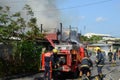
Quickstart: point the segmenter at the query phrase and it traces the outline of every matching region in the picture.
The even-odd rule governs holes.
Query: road
[[[120,80],[120,60],[117,59],[117,60],[116,64],[117,62],[116,66],[113,67],[111,64],[109,64],[107,57],[106,60],[105,64],[103,68],[103,74],[105,75],[104,80]],[[14,79],[11,80],[33,80],[38,77],[42,77],[44,76],[40,73],[33,75],[20,78]],[[95,65],[94,66],[91,72],[92,72],[92,75],[93,79],[91,80],[96,80],[94,78],[96,74],[97,76],[97,69]],[[91,56],[91,58],[94,62],[95,57],[96,56]],[[79,80],[77,79],[65,79],[68,80]],[[40,80],[42,80],[41,78]]]

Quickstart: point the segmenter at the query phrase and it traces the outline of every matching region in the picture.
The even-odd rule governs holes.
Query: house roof
[[[88,46],[110,46],[112,44],[91,44]]]
[[[46,38],[48,38],[52,40],[57,40],[57,34],[55,33],[48,33],[50,34],[46,34]]]

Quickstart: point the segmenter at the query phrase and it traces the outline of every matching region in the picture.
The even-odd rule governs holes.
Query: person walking
[[[120,60],[120,49],[118,49],[118,51],[117,55],[119,60]]]
[[[50,64],[52,60],[52,50],[49,50],[49,51],[45,53],[45,60],[44,58],[45,64],[45,69],[44,76],[44,80],[46,80],[47,77],[49,78],[47,80],[51,80],[50,77],[51,79],[50,67],[51,69],[51,64]]]
[[[116,64],[116,60],[117,54],[117,50],[114,50],[113,57],[113,61],[112,62],[114,67]]]
[[[103,76],[102,69],[104,65],[104,60],[105,62],[104,58],[103,54],[102,54],[100,49],[97,50],[96,62],[95,60],[96,64],[98,73],[98,75],[101,79]]]
[[[112,62],[112,58],[113,54],[111,51],[111,49],[108,53],[108,57],[110,64]]]

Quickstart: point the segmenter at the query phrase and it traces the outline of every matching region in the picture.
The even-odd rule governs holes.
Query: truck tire
[[[74,73],[74,75],[73,73],[74,78],[78,78],[79,76],[79,70],[77,69]]]

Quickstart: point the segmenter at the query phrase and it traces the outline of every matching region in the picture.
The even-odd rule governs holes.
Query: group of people
[[[58,66],[59,66],[57,63],[57,52],[59,52],[55,49],[52,50],[45,53],[45,68],[44,79],[46,80],[46,76],[48,76],[48,80],[52,80],[49,78],[51,77],[50,72],[50,65],[51,67],[50,63],[52,60],[52,66],[54,69]],[[87,54],[85,56],[81,61],[79,68],[80,74],[79,73],[80,79],[84,73],[85,74],[86,74],[89,79],[92,80],[90,79],[91,77],[91,69],[93,66],[93,62],[90,58],[90,56],[91,55]],[[95,61],[97,68],[98,76],[101,77],[103,76],[102,71],[102,69],[104,65],[104,60],[105,62],[104,56],[99,48],[97,51],[96,60]]]
[[[86,56],[82,59],[80,67],[80,78],[81,78],[83,74],[87,74],[86,75],[89,79],[90,80],[91,80],[91,69],[93,66],[93,62],[90,58],[90,55],[88,54],[86,55],[84,55]],[[105,62],[104,56],[101,51],[102,50],[98,49],[97,52],[96,60],[95,61],[97,68],[98,76],[102,78],[103,77],[102,70],[102,69],[104,65],[104,60]]]
[[[51,69],[50,69],[52,65],[52,69],[53,67],[54,69],[58,67],[56,66],[58,66],[60,65],[56,62],[58,62],[57,53],[58,53],[57,49],[53,49],[52,51],[51,49],[49,50],[45,53],[45,69],[44,76],[44,80],[46,80],[46,78],[49,78],[47,80],[51,80],[52,75],[51,74],[51,70],[50,72]],[[55,74],[55,73],[56,72],[52,73]],[[52,64],[51,63],[52,61]]]
[[[108,56],[109,62],[115,64],[116,62],[117,54],[117,50],[114,50],[112,53],[111,49],[108,53]]]

